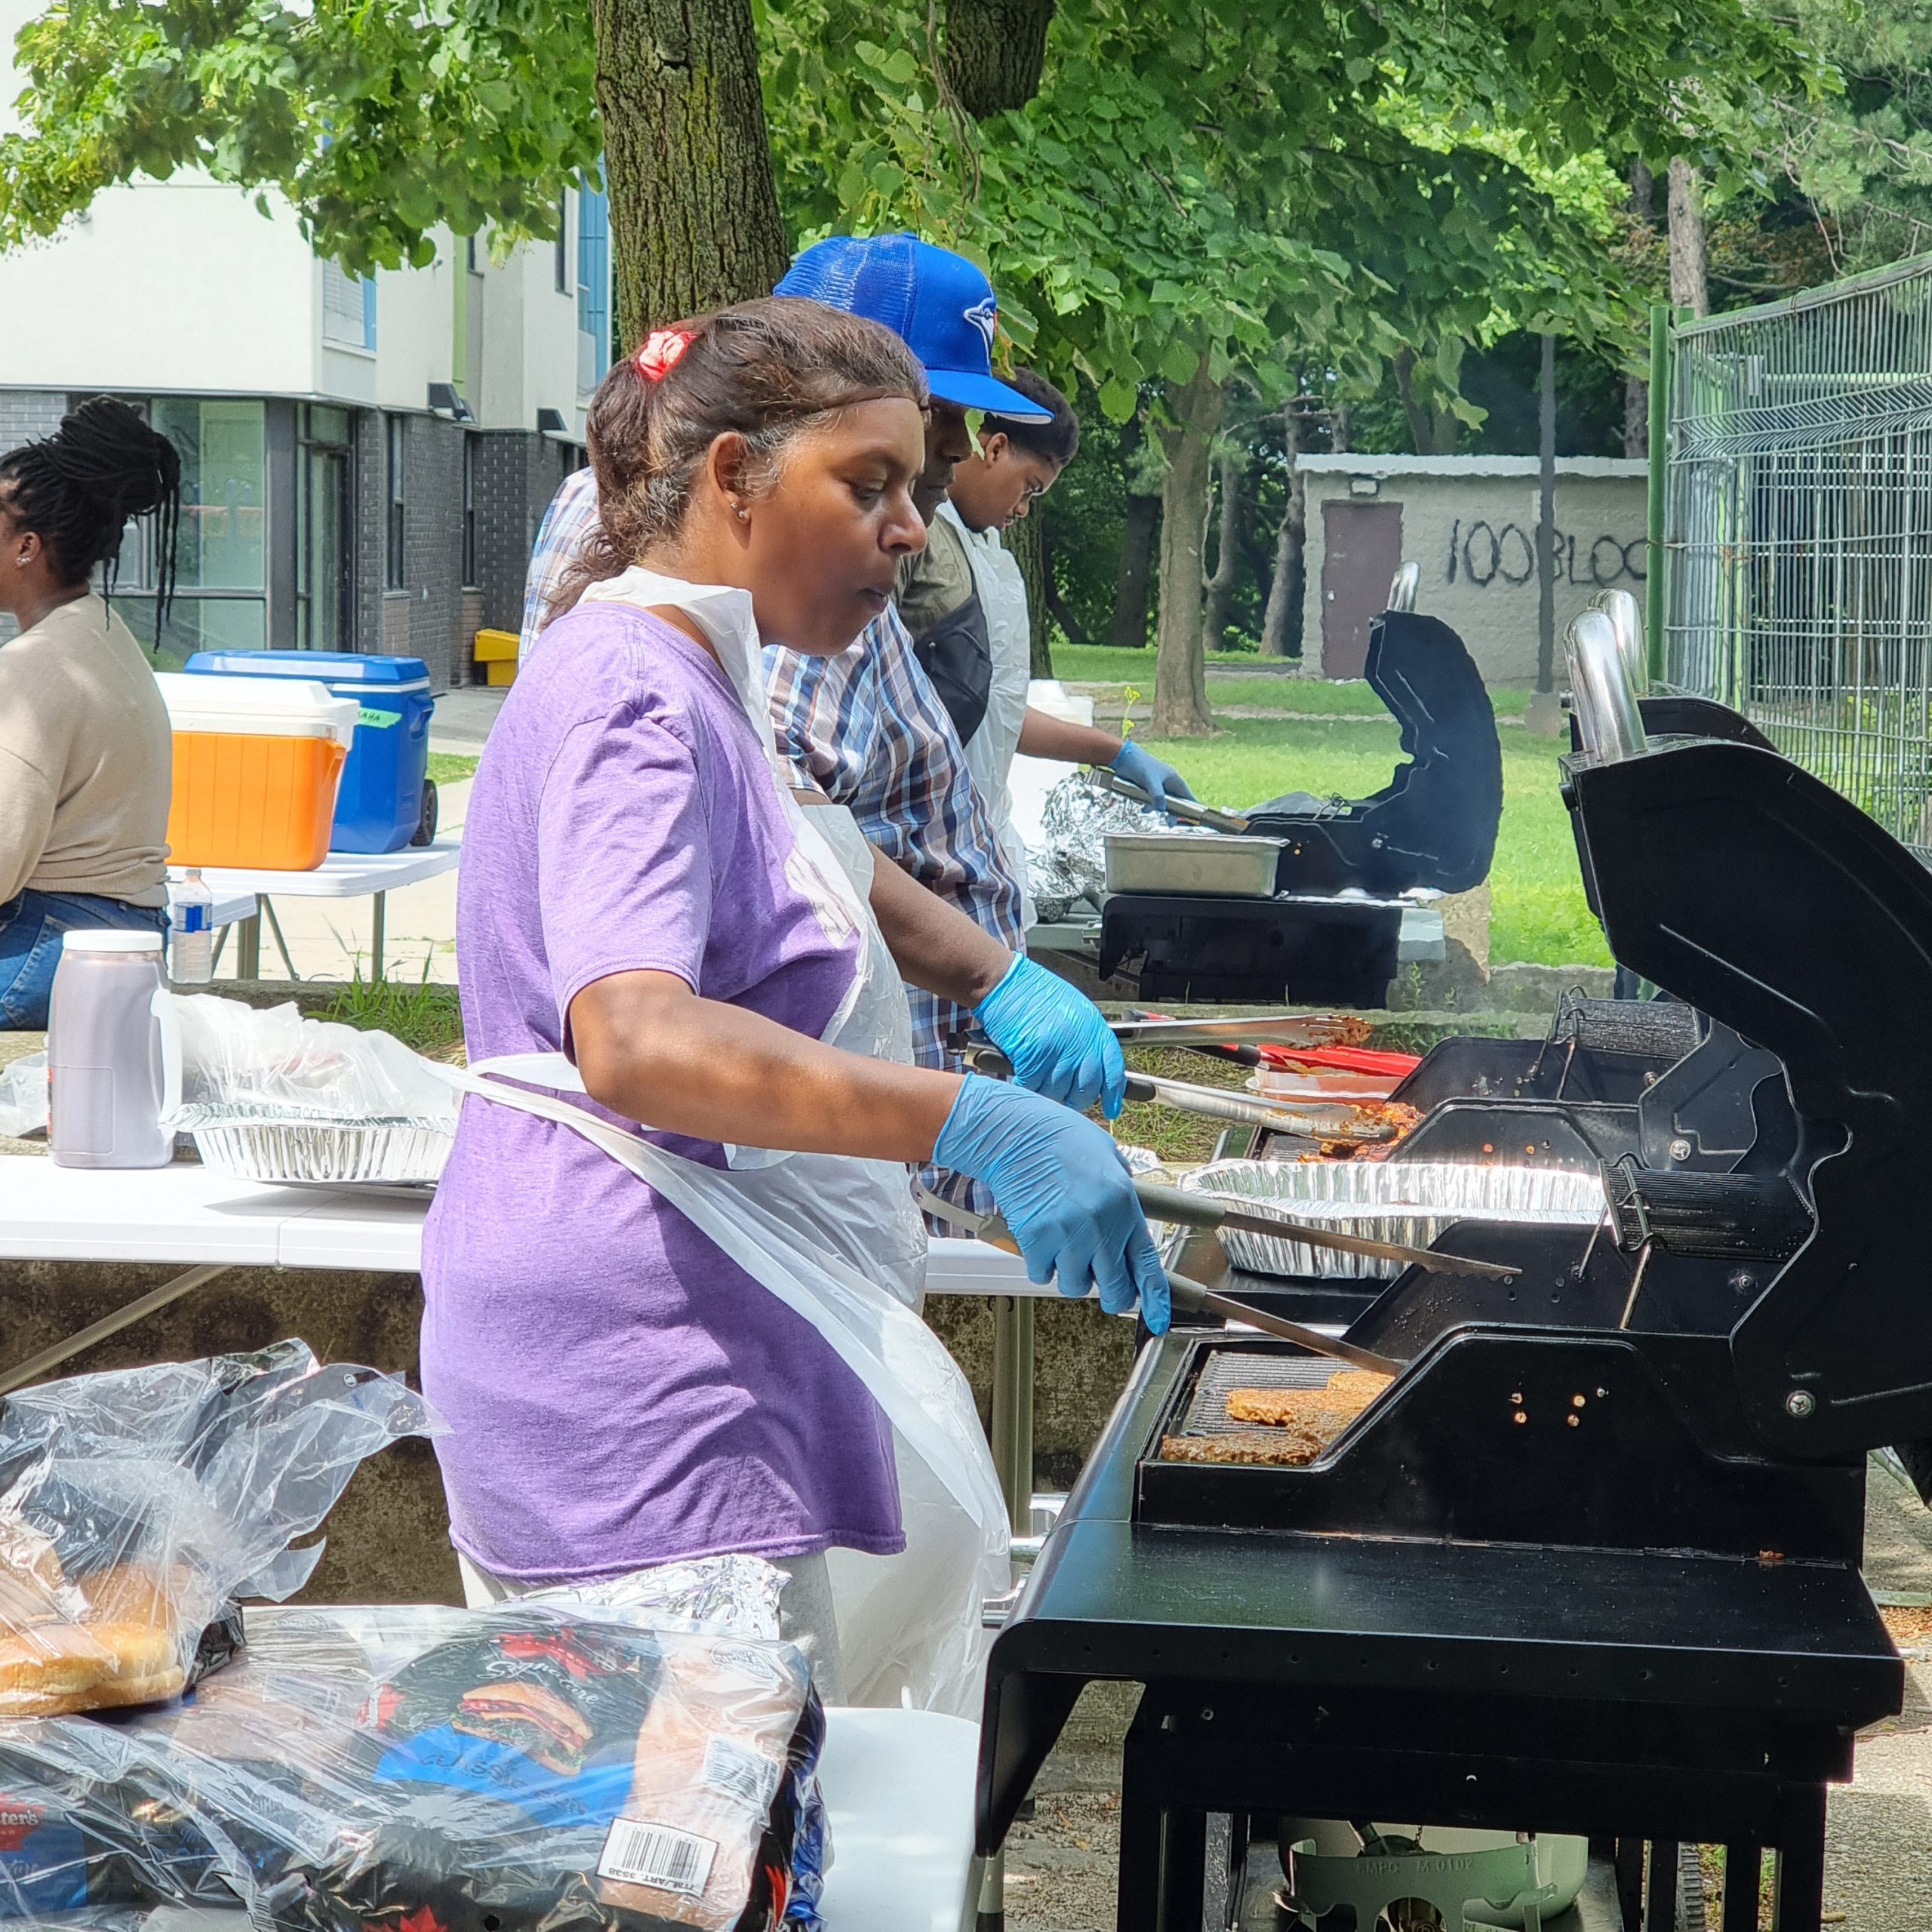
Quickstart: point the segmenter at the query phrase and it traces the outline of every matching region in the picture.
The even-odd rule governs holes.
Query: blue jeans
[[[52,980],[60,958],[63,935],[69,930],[110,928],[167,932],[166,909],[140,907],[106,897],[44,892],[29,889],[0,906],[0,1030],[37,1030],[46,1027]]]

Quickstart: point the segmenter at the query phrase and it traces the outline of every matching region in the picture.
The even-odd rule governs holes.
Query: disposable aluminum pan
[[[1285,841],[1254,835],[1182,832],[1109,832],[1106,839],[1105,885],[1108,893],[1271,897],[1274,892],[1278,859]]]
[[[1180,1185],[1188,1192],[1236,1198],[1343,1232],[1411,1247],[1427,1247],[1444,1227],[1459,1220],[1590,1227],[1602,1219],[1607,1208],[1598,1175],[1546,1168],[1430,1163],[1323,1161],[1284,1162],[1237,1159],[1212,1163],[1184,1175]],[[1297,1241],[1224,1230],[1220,1238],[1232,1265],[1246,1272],[1274,1275],[1391,1278],[1401,1271],[1396,1263],[1312,1247]]]
[[[451,1154],[454,1135],[445,1129],[414,1122],[343,1122],[244,1118],[195,1125],[190,1129],[204,1165],[234,1179],[264,1183],[371,1183],[429,1186],[438,1181]]]

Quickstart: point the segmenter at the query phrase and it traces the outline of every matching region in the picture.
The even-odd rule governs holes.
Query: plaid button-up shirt
[[[845,651],[827,658],[768,646],[764,656],[776,740],[801,789],[815,788],[851,811],[869,842],[1014,952],[1024,949],[1020,888],[1004,864],[989,809],[971,775],[955,727],[915,653],[895,609],[888,608]],[[574,552],[593,528],[598,510],[594,474],[586,468],[566,478],[543,521],[528,577],[521,651],[527,657],[536,646],[549,605]],[[947,1066],[945,1041],[965,1017],[952,1003],[909,986],[915,1055],[924,1066]]]

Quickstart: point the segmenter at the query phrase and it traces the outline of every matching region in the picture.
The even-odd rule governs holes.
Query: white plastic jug
[[[153,1168],[167,1164],[172,1157],[174,1135],[160,1124],[163,1105],[162,1063],[155,999],[164,987],[162,936],[158,931],[74,930],[66,933],[51,995],[48,1055],[50,1108],[48,1136],[52,1159],[62,1166],[100,1168]]]

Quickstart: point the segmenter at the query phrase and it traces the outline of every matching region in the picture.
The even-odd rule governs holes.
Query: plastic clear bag
[[[232,1605],[243,1597],[285,1598],[312,1575],[323,1546],[289,1546],[318,1527],[361,1460],[402,1436],[432,1432],[427,1406],[398,1379],[353,1365],[321,1366],[303,1343],[288,1340],[264,1352],[70,1378],[15,1392],[0,1415],[0,1717],[43,1715],[142,1703],[172,1697],[239,1640]]]
[[[624,1932],[682,1925],[703,1932],[811,1932],[826,1855],[817,1769],[824,1724],[802,1660],[790,1647],[735,1633],[648,1628],[605,1615],[648,1616],[648,1598],[620,1581],[604,1611],[586,1615],[525,1599],[475,1613],[426,1607],[343,1611],[309,1609],[260,1617],[245,1655],[185,1703],[116,1727],[77,1718],[0,1727],[0,1775],[16,1829],[0,1836],[0,1917],[240,1903],[256,1923],[309,1932],[435,1927],[441,1932]]]
[[[170,1106],[166,1124],[185,1130],[238,1118],[406,1126],[454,1133],[460,1103],[457,1093],[433,1066],[386,1033],[303,1017],[293,1003],[263,1010],[213,995],[168,995],[159,1006]]]
[[[14,1060],[0,1069],[0,1137],[21,1138],[47,1128],[48,1118],[48,1087],[47,1057],[44,1051]]]

